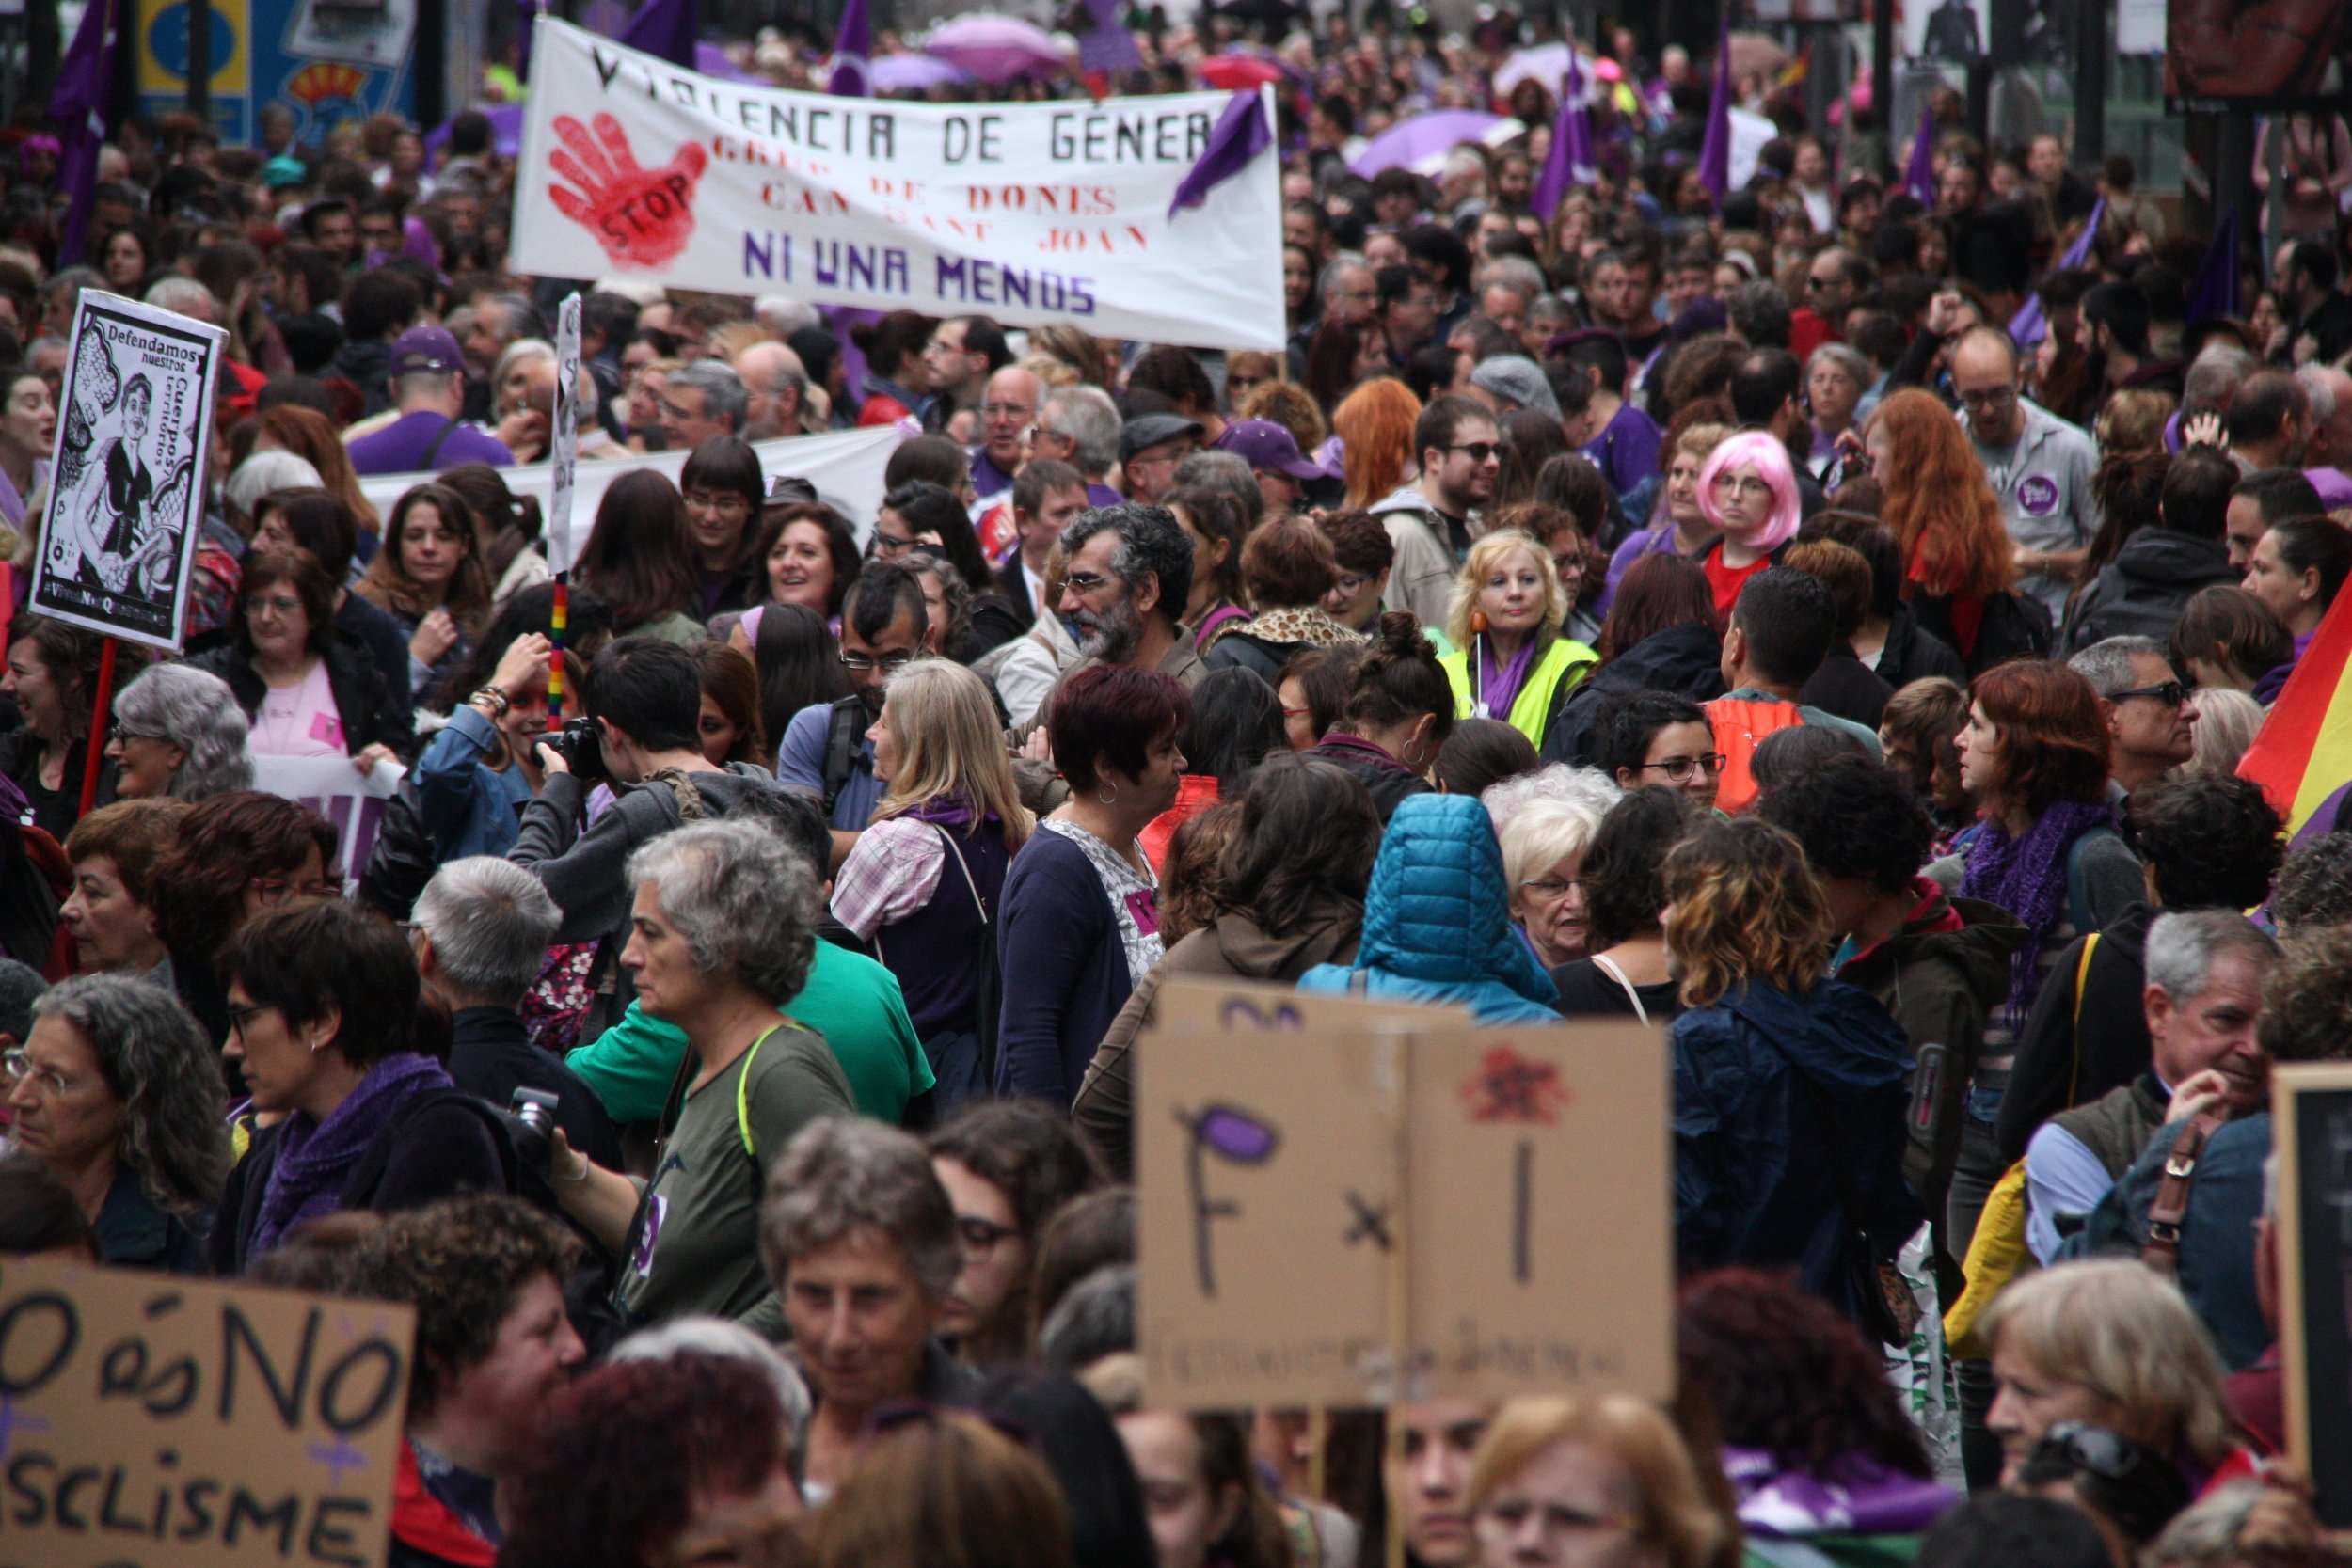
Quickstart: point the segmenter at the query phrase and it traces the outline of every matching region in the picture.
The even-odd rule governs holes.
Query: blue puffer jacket
[[[1374,998],[1469,1006],[1483,1024],[1558,1022],[1556,988],[1512,923],[1501,854],[1487,814],[1476,800],[1466,796],[1427,794],[1403,799],[1391,818],[1370,879],[1357,967],[1366,971],[1364,994]],[[1350,991],[1351,967],[1326,963],[1306,971],[1298,989],[1338,995]]]
[[[1855,1224],[1847,1215],[1849,1193],[1866,1212],[1857,1217],[1889,1257],[1925,1217],[1900,1174],[1912,1054],[1904,1034],[1875,998],[1849,984],[1824,979],[1804,998],[1763,985],[1742,984],[1712,1004],[1682,1013],[1670,1029],[1678,1267],[1686,1273],[1732,1263],[1799,1269],[1806,1288],[1851,1312],[1842,1263]]]

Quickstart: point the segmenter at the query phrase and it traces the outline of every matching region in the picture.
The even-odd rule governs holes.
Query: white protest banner
[[[7,1525],[0,1531],[0,1566],[22,1568],[232,1568],[261,1562],[368,1568],[385,1561],[415,1322],[409,1307],[27,1258],[0,1258],[0,1472],[8,1481]]]
[[[1730,135],[1728,157],[1728,174],[1731,189],[1743,189],[1756,172],[1763,147],[1780,134],[1776,124],[1765,116],[1734,106],[1728,112]]]
[[[63,386],[50,506],[27,608],[92,630],[176,652],[182,644],[184,601],[201,525],[215,387],[227,337],[224,331],[171,311],[94,290],[84,290],[77,304]]]
[[[699,75],[543,15],[534,30],[532,81],[518,166],[511,263],[519,272],[564,278],[612,273],[679,288],[950,316],[980,313],[1009,326],[1072,322],[1099,336],[1216,348],[1278,348],[1283,341],[1278,157],[1269,147],[1207,193],[1203,205],[1169,215],[1175,194],[1209,144],[1229,95],[1207,93],[1089,102],[938,103],[841,98],[762,87]]]
[[[753,443],[770,484],[786,477],[805,479],[824,500],[839,509],[862,543],[884,495],[883,478],[890,455],[907,436],[898,426],[881,426]],[[689,453],[678,451],[628,455],[623,459],[589,458],[576,465],[573,506],[575,515],[591,524],[606,490],[624,474],[644,470],[660,472],[675,483]],[[547,515],[552,504],[553,464],[540,463],[498,470],[514,495],[533,497]],[[403,493],[435,478],[428,472],[361,477],[362,493],[387,517]],[[587,530],[581,528],[578,541],[584,545]]]
[[[560,306],[557,340],[557,370],[550,449],[550,493],[546,530],[547,552],[551,571],[567,573],[575,558],[571,531],[578,451],[579,389],[580,376],[581,297],[575,292]]]
[[[334,827],[346,895],[355,893],[373,848],[388,801],[396,793],[405,770],[394,763],[378,762],[363,775],[348,757],[259,754],[254,756],[256,791],[284,798],[320,814]]]

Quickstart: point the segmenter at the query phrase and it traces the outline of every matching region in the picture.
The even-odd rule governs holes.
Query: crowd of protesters
[[[1280,75],[1285,342],[1225,354],[903,310],[846,322],[803,302],[516,276],[505,261],[515,166],[473,111],[435,137],[387,116],[312,135],[275,103],[247,149],[182,117],[124,119],[71,214],[55,199],[56,140],[0,132],[0,480],[8,729],[0,736],[0,1248],[408,1302],[418,1313],[393,1563],[1369,1568],[1393,1539],[1420,1568],[2317,1565],[2328,1552],[2285,1444],[2270,1068],[2352,1057],[2352,829],[2334,796],[2296,831],[2239,768],[2352,573],[2352,301],[2341,287],[2352,148],[2340,122],[2289,121],[2289,215],[2234,300],[2189,306],[2207,237],[2119,157],[2078,170],[2059,135],[1986,146],[1947,92],[1922,126],[1932,199],[1891,177],[1913,151],[1852,100],[1833,131],[1762,74],[1732,87],[1781,128],[1739,189],[1704,171],[1708,75],[1619,29],[1593,60],[1595,172],[1536,209],[1559,103],[1544,80],[1493,85],[1526,36],[1507,15],[1458,39],[1383,13],[1359,32],[1343,13],[1250,53]],[[1451,1005],[1491,1025],[1629,1021],[1664,1029],[1671,1071],[1678,1393],[1176,1415],[1145,1402],[1136,1306],[1135,1072],[1171,976]],[[229,336],[181,657],[122,660],[102,712],[99,638],[23,608],[42,537],[71,321],[94,289],[206,321]],[[582,291],[581,466],[609,465],[558,622],[539,508],[504,476],[551,447],[557,302]],[[364,856],[310,808],[255,786],[286,755],[405,769]],[[898,427],[871,515],[796,477],[790,436]],[[1369,139],[1426,111],[1469,106],[1518,121],[1435,163],[1357,171]],[[1191,87],[1237,24],[1145,29],[1133,90]],[[737,63],[786,87],[812,85],[815,59],[771,37]]]

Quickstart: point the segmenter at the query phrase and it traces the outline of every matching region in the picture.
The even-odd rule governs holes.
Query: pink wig
[[[1738,434],[1719,443],[1705,463],[1697,479],[1697,503],[1708,524],[1721,531],[1726,527],[1716,502],[1716,483],[1720,474],[1751,469],[1772,491],[1773,504],[1762,527],[1741,541],[1746,547],[1769,553],[1794,537],[1800,523],[1800,502],[1793,470],[1785,443],[1767,432],[1751,431]]]

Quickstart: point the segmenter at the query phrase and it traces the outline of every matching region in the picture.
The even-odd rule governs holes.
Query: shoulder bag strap
[[[2196,1170],[2203,1149],[2220,1117],[2210,1109],[2196,1116],[2181,1128],[2166,1159],[2150,1209],[2148,1237],[2139,1256],[2143,1263],[2162,1275],[2177,1279],[2179,1269],[2179,1247],[2191,1197]]]
[[[2073,1049],[2066,1104],[2071,1108],[2076,1103],[2081,1058],[2081,1022],[2085,1001],[2085,990],[2093,954],[2098,944],[2099,932],[2091,932],[2085,937],[2083,948],[2076,966],[2073,1019]]]
[[[431,472],[435,459],[444,444],[459,427],[459,420],[450,419],[428,445],[421,456],[419,466],[420,470]]]
[[[983,1085],[993,1085],[995,1079],[1001,993],[1001,971],[991,914],[979,892],[967,862],[954,835],[934,824],[934,828],[960,866],[982,925],[975,995],[975,1018]]]
[[[1630,1004],[1639,1022],[1646,1025],[1647,1020],[1646,1009],[1635,987],[1613,962],[1603,955],[1594,955],[1592,962],[1619,986]]]

